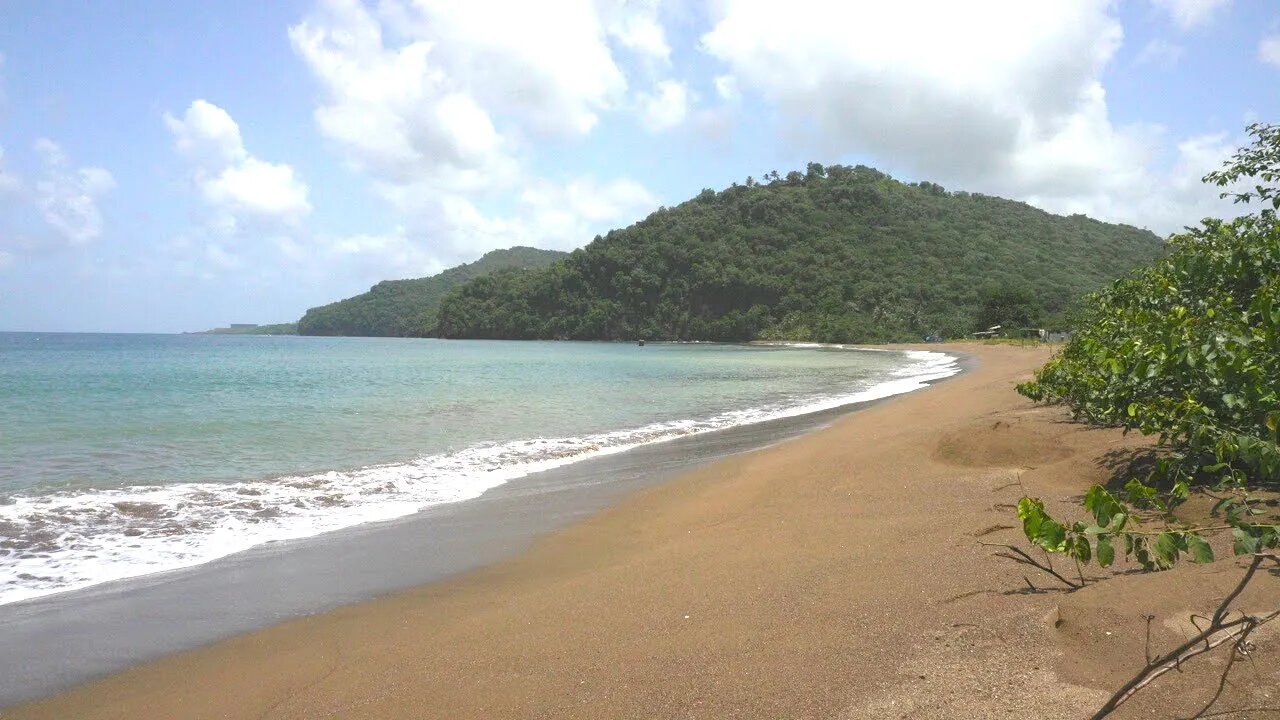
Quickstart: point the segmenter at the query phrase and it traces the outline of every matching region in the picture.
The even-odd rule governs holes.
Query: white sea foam
[[[845,394],[724,413],[710,418],[679,420],[581,437],[528,439],[473,447],[458,452],[425,456],[409,462],[374,466],[356,470],[232,483],[191,483],[73,491],[15,497],[0,505],[0,605],[111,581],[201,564],[269,542],[306,537],[360,524],[402,517],[433,505],[469,500],[513,479],[585,459],[684,436],[811,413],[909,392],[959,372],[955,357],[937,351],[907,351],[908,364],[892,373],[891,379]]]

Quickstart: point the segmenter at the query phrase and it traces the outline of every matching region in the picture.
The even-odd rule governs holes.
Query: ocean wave
[[[887,380],[846,394],[802,399],[770,406],[733,411],[707,418],[679,420],[581,437],[525,439],[421,457],[404,463],[234,483],[187,483],[18,495],[0,502],[0,605],[126,578],[198,565],[270,542],[308,537],[348,527],[406,516],[431,506],[476,498],[487,490],[523,476],[591,458],[690,435],[807,414],[904,393],[959,372],[955,358],[939,351],[906,351],[909,364],[892,372]]]

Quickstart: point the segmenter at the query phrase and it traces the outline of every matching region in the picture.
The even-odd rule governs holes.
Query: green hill
[[[488,273],[501,270],[542,268],[564,257],[566,253],[520,246],[489,252],[477,261],[448,269],[436,275],[425,278],[383,281],[373,286],[368,292],[320,307],[309,309],[297,324],[297,333],[302,335],[390,337],[420,336],[435,325],[435,312],[444,296],[453,288]]]
[[[933,183],[905,184],[871,168],[810,164],[807,173],[769,174],[764,185],[751,179],[717,193],[709,189],[675,208],[663,208],[629,228],[612,231],[547,268],[490,274],[452,291],[441,305],[435,334],[453,338],[694,339],[711,340],[790,339],[840,342],[915,339],[932,334],[955,337],[991,321],[1054,323],[1076,297],[1163,253],[1163,241],[1152,233],[1129,226],[1103,223],[1080,215],[1056,216],[1017,201],[944,189]]]

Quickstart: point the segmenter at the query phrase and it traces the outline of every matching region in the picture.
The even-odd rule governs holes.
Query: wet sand
[[[881,718],[1083,717],[1142,664],[1143,612],[1170,616],[1204,607],[1239,576],[1234,560],[1150,576],[1123,576],[1072,594],[1026,593],[1021,571],[993,558],[977,540],[1016,541],[1011,505],[1023,492],[1042,496],[1059,511],[1145,440],[1070,424],[1059,409],[1033,407],[1012,390],[1049,356],[1046,349],[978,345],[960,348],[978,358],[977,368],[959,377],[841,418],[824,430],[713,463],[640,491],[534,543],[514,557],[446,579],[178,653],[1,715],[6,718]],[[1278,717],[1276,638],[1261,636],[1255,681],[1231,691],[1220,707],[1254,708],[1230,717]],[[1169,717],[1207,699],[1213,665],[1180,676],[1177,688],[1134,703],[1116,717]],[[1243,601],[1272,604],[1280,595],[1280,578],[1268,575]],[[1153,642],[1166,642],[1183,630],[1174,619],[1155,628]]]

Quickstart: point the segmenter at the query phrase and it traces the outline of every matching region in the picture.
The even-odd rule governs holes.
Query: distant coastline
[[[268,324],[263,325],[251,323],[233,323],[227,326],[201,331],[191,332],[182,334],[238,335],[298,335],[297,322],[290,323]]]

